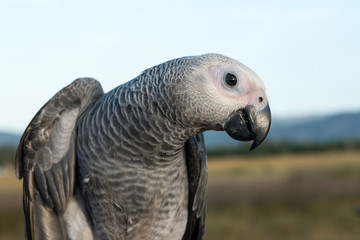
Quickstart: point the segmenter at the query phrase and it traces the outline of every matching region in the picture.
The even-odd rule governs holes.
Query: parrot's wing
[[[187,165],[189,182],[189,204],[188,202],[189,210],[188,221],[186,229],[183,240],[199,240],[203,238],[204,232],[205,223],[206,205],[206,199],[207,177],[208,174],[207,169],[207,160],[205,144],[203,134],[199,134],[194,137],[189,139],[185,144]]]
[[[27,239],[66,239],[66,228],[60,215],[64,212],[68,199],[72,196],[74,188],[76,151],[75,153],[76,129],[76,124],[78,118],[86,108],[103,94],[102,86],[95,79],[87,78],[82,78],[76,80],[53,96],[39,111],[35,116],[26,129],[20,141],[16,155],[16,176],[20,179],[24,178],[23,183],[23,203],[25,219],[25,228]]]

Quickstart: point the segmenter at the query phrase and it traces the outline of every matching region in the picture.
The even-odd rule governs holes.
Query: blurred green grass
[[[311,154],[294,154],[263,156],[256,158],[243,158],[239,157],[223,158],[209,158],[209,167],[208,203],[205,240],[234,239],[306,239],[311,240],[360,239],[360,216],[358,215],[360,207],[360,151],[351,151],[349,152],[334,152]],[[0,175],[0,239],[23,239],[21,181],[17,180],[12,172]]]

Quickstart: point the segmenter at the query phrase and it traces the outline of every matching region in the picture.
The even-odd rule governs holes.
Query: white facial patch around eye
[[[239,67],[229,64],[219,64],[217,65],[213,65],[209,67],[209,71],[213,81],[218,91],[223,93],[225,96],[238,97],[245,95],[248,91],[250,83],[248,78],[245,73],[243,73]],[[226,82],[226,78],[228,74],[236,76],[236,84],[232,85]]]

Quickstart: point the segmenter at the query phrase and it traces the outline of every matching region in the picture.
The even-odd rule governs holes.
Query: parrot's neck
[[[130,88],[125,85],[111,91],[102,100],[104,108],[107,106],[106,112],[99,114],[106,118],[103,122],[110,121],[110,124],[104,128],[104,132],[106,132],[110,135],[116,135],[120,142],[118,147],[122,148],[121,151],[125,150],[136,155],[140,154],[143,156],[152,156],[152,161],[164,162],[164,160],[171,160],[182,151],[185,143],[188,139],[202,131],[202,129],[195,127],[190,127],[178,118],[169,119],[166,112],[164,104],[160,96],[152,94],[144,88]],[[130,146],[129,142],[135,143]]]

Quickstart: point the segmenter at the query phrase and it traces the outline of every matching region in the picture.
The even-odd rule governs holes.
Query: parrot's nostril
[[[263,98],[261,97],[259,97],[258,100],[260,103],[263,102]]]

